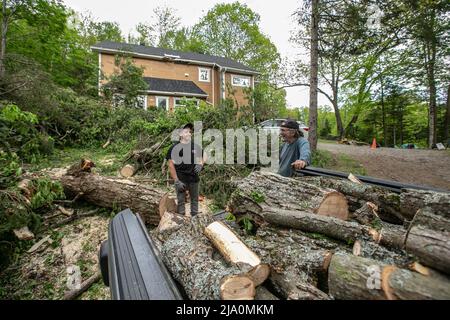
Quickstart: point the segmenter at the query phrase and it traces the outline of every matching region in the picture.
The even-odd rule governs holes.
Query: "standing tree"
[[[311,34],[310,57],[310,90],[309,113],[309,133],[308,137],[312,152],[317,149],[317,122],[318,110],[317,112],[318,104],[318,67],[319,45],[318,33],[319,19],[319,0],[312,0],[311,11]]]

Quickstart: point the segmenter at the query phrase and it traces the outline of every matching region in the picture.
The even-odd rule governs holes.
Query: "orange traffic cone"
[[[371,147],[371,149],[376,149],[377,148],[376,139],[374,136],[373,141]]]

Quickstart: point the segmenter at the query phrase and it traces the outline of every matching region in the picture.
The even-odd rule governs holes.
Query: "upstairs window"
[[[250,87],[250,77],[243,76],[237,75],[232,75],[232,85],[235,86],[246,87]]]
[[[199,68],[199,81],[204,82],[210,82],[210,69],[204,68]]]

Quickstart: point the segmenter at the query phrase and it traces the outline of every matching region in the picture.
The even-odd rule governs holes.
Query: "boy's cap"
[[[190,129],[192,132],[194,129],[194,127],[192,123],[186,123],[188,124],[184,125],[183,129]]]

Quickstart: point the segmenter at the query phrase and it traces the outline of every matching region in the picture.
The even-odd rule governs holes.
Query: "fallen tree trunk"
[[[346,254],[335,254],[331,260],[328,281],[330,294],[337,299],[367,299],[372,300],[417,299],[421,300],[426,299],[450,299],[450,282],[444,282],[420,274],[381,263],[375,260],[358,257]]]
[[[277,209],[266,209],[258,214],[263,220],[268,223],[289,228],[294,228],[309,232],[319,233],[345,242],[353,242],[361,238],[368,239],[389,247],[397,249],[403,249],[404,245],[404,234],[407,232],[403,232],[403,236],[398,234],[399,231],[390,231],[386,226],[379,231],[373,228],[353,222],[344,221],[332,217],[313,214],[308,212]]]
[[[237,189],[232,195],[228,204],[229,209],[233,212],[257,214],[265,208],[270,208],[275,207],[288,210],[293,210],[310,211],[319,215],[332,216],[346,221],[348,217],[348,208],[347,201],[344,195],[332,189],[323,188],[294,179],[267,172],[254,172],[237,183]]]
[[[304,181],[321,187],[334,189],[345,195],[349,203],[350,210],[355,211],[361,207],[366,202],[371,202],[378,206],[379,210],[378,214],[381,219],[391,223],[401,224],[406,219],[410,217],[410,214],[401,211],[400,196],[399,194],[389,191],[383,188],[366,184],[358,184],[348,180],[328,177],[300,177]]]
[[[52,178],[61,182],[66,192],[74,194],[84,193],[82,198],[87,201],[96,205],[109,208],[117,208],[122,209],[129,208],[134,212],[139,213],[143,218],[146,224],[152,224],[157,225],[160,219],[159,210],[159,204],[160,200],[165,193],[164,191],[158,188],[147,185],[136,183],[128,180],[111,177],[104,177],[90,173],[82,172],[74,176],[65,174],[61,176],[52,176]]]
[[[253,299],[255,294],[255,286],[251,278],[244,273],[240,267],[233,265],[228,265],[214,249],[210,242],[203,234],[204,228],[213,222],[212,217],[203,215],[198,215],[191,218],[190,223],[183,223],[180,228],[167,237],[165,241],[161,245],[161,252],[164,262],[173,276],[182,286],[190,299],[210,300],[209,299],[217,300],[221,298],[246,299]]]

